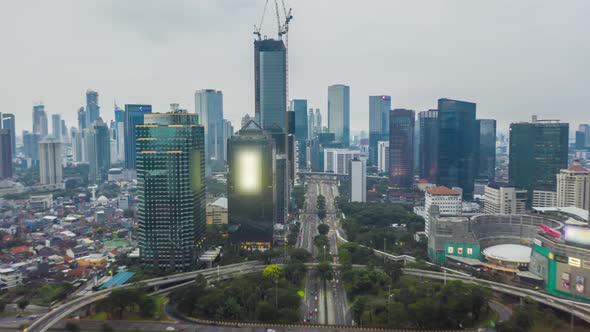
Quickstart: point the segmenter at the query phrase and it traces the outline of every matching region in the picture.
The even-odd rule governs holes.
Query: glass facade
[[[201,123],[205,129],[205,143],[206,171],[207,175],[214,171],[224,171],[224,144],[223,101],[223,95],[221,91],[207,89],[201,90],[195,92],[195,111],[199,116]]]
[[[227,181],[228,203],[228,218],[230,226],[230,241],[247,249],[263,249],[272,247],[273,237],[273,227],[278,209],[276,195],[275,147],[273,138],[265,132],[255,121],[251,121],[229,140],[228,147],[228,163],[229,169]]]
[[[391,186],[397,188],[411,188],[414,181],[414,150],[413,146],[414,142],[415,113],[413,110],[401,109],[390,110],[389,127],[390,132],[389,137],[389,144],[390,172],[389,177]]]
[[[124,132],[125,140],[124,138],[125,146],[125,167],[128,169],[135,169],[136,165],[136,143],[135,139],[136,135],[136,126],[144,123],[144,114],[152,112],[152,105],[134,104],[125,104],[125,121]]]
[[[378,141],[387,140],[389,133],[389,113],[391,109],[391,96],[381,95],[379,96],[369,96],[369,165],[377,165],[377,149]]]
[[[291,109],[294,113],[295,119],[295,138],[298,143],[299,150],[298,151],[298,163],[299,169],[306,168],[307,160],[306,143],[309,136],[309,125],[307,109],[307,100],[303,99],[296,99],[291,101]]]
[[[47,115],[44,108],[44,105],[37,105],[33,107],[33,133],[39,135],[43,138],[48,135],[48,124]]]
[[[111,165],[110,160],[111,160],[110,147],[110,134],[108,126],[99,119],[94,122],[94,124],[86,130],[86,152],[89,164],[89,181],[92,183],[100,183],[107,180],[109,170]]]
[[[473,200],[474,184],[475,178],[477,171],[477,160],[479,145],[479,132],[476,120],[476,103],[446,99],[438,99],[438,123],[439,127],[438,158],[438,184],[451,188],[456,187],[462,188],[464,200]]]
[[[420,131],[419,148],[419,175],[421,179],[426,179],[430,183],[436,184],[438,179],[438,142],[439,138],[438,133],[438,110],[427,110],[418,114]]]
[[[490,119],[481,119],[477,120],[479,129],[478,177],[482,179],[487,179],[488,182],[494,182],[495,178],[496,145],[496,120]]]
[[[201,249],[205,234],[205,181],[204,128],[198,124],[198,115],[183,113],[167,113],[146,116],[145,124],[136,126],[137,152],[138,207],[140,259],[145,266],[161,270],[180,272],[194,269],[197,258],[197,253]]]
[[[257,40],[254,42],[255,56],[255,108],[256,120],[264,130],[274,125],[279,126],[285,133],[287,123],[286,119],[287,93],[286,62],[286,49],[282,40],[267,39],[263,40]]]
[[[98,103],[98,94],[96,91],[88,90],[86,93],[86,115],[87,127],[93,124],[96,120],[100,118],[100,109]]]
[[[350,143],[350,88],[345,85],[333,85],[328,87],[328,127],[330,132],[335,134],[335,139],[346,147],[348,147]]]
[[[556,191],[557,176],[561,169],[566,169],[568,165],[568,137],[569,127],[567,123],[534,122],[532,123],[512,123],[510,127],[509,158],[509,178],[512,185],[529,190],[529,196],[527,202],[527,208],[532,205],[532,190],[539,190]]]
[[[2,113],[2,128],[5,129],[10,130],[11,141],[12,145],[12,157],[14,158],[16,155],[16,138],[15,133],[16,129],[15,124],[15,118],[14,114],[4,113]]]

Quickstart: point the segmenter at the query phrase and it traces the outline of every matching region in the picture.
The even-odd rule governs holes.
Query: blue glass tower
[[[389,113],[391,109],[391,96],[381,95],[379,96],[369,96],[369,164],[376,165],[378,157],[378,150],[377,152],[378,141],[387,140],[389,139]]]
[[[305,168],[307,163],[306,156],[307,155],[306,150],[307,139],[309,134],[308,122],[307,103],[307,99],[296,99],[291,101],[291,109],[294,113],[295,138],[298,145],[298,165],[300,169]]]
[[[286,49],[282,40],[265,39],[254,41],[255,55],[255,108],[256,120],[265,130],[275,125],[280,127],[283,132],[287,132],[286,105],[287,107]]]
[[[335,134],[336,141],[342,143],[344,147],[348,147],[350,143],[350,88],[345,85],[338,84],[338,85],[329,86],[328,91],[328,127],[330,132]]]
[[[125,141],[125,167],[128,169],[135,169],[136,165],[136,126],[144,124],[144,113],[152,113],[152,105],[132,104],[125,104],[125,126],[124,131]]]

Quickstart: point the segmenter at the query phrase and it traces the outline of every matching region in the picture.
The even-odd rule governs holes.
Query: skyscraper
[[[316,108],[315,113],[315,119],[314,123],[315,127],[315,134],[321,133],[323,130],[322,114],[321,113],[319,108]]]
[[[291,109],[294,113],[295,119],[295,138],[297,143],[298,149],[298,168],[301,169],[306,168],[307,162],[306,143],[308,139],[309,135],[309,123],[307,113],[307,99],[295,99],[291,101]]]
[[[33,106],[33,133],[44,137],[48,135],[48,130],[47,115],[43,104]]]
[[[556,190],[557,175],[561,169],[566,169],[568,164],[568,138],[569,124],[555,121],[535,121],[528,123],[511,123],[510,128],[509,155],[509,177],[511,184],[529,191],[527,207],[532,205],[532,190],[551,191]]]
[[[369,164],[373,165],[377,165],[378,153],[377,141],[388,139],[389,129],[389,113],[391,109],[391,96],[381,95],[379,96],[369,96]]]
[[[62,182],[62,174],[61,145],[60,141],[53,136],[49,135],[42,139],[39,143],[39,159],[40,181],[41,185],[58,184]]]
[[[86,129],[85,142],[86,147],[85,149],[89,165],[89,172],[88,179],[90,183],[100,183],[106,180],[108,175],[108,171],[111,165],[110,142],[109,128],[100,118],[94,122],[92,126]]]
[[[458,187],[462,188],[464,198],[468,200],[473,199],[475,177],[477,172],[477,158],[479,146],[479,131],[477,127],[476,116],[476,103],[447,99],[438,99],[439,148],[438,155],[438,184],[449,187]]]
[[[229,139],[233,136],[234,132],[234,128],[232,124],[229,120],[224,119],[223,122],[223,139],[222,143],[223,147],[223,160],[226,165],[227,163],[227,144]]]
[[[15,132],[16,128],[15,123],[15,118],[14,114],[6,113],[1,113],[2,123],[1,128],[9,130],[10,132],[12,147],[12,157],[14,158],[16,155],[16,139]]]
[[[567,169],[562,169],[557,176],[557,206],[562,207],[569,207],[574,206],[586,210],[590,210],[590,171],[585,168],[580,164],[579,160],[575,160],[571,166]]]
[[[439,141],[438,110],[427,110],[419,113],[418,118],[419,118],[420,134],[419,160],[420,164],[419,169],[421,179],[426,179],[429,183],[436,184],[438,179],[438,147]]]
[[[205,130],[205,145],[206,167],[206,174],[210,175],[211,171],[220,171],[224,170],[224,162],[223,158],[224,154],[223,147],[224,132],[223,125],[223,92],[209,89],[195,91],[195,112],[199,115],[199,119]]]
[[[61,115],[59,114],[53,114],[52,117],[52,135],[54,140],[62,141],[61,140],[62,127],[61,129],[62,122]]]
[[[86,161],[86,156],[85,149],[86,149],[83,132],[79,130],[75,130],[77,131],[73,132],[72,139],[72,148],[73,160],[77,162],[82,162]]]
[[[346,147],[348,147],[350,143],[350,88],[345,85],[338,84],[336,85],[329,86],[328,91],[328,124],[329,132],[335,133],[336,141],[341,142]]]
[[[11,131],[8,129],[4,129],[0,127],[0,179],[12,178],[13,174],[12,146],[11,136]]]
[[[23,131],[23,151],[26,158],[30,158],[34,165],[39,158],[38,149],[38,144],[42,137],[38,134],[32,133],[27,131]]]
[[[144,124],[137,125],[137,149],[138,209],[140,258],[143,266],[164,270],[180,272],[194,270],[198,250],[202,249],[205,232],[205,172],[204,129],[202,125],[198,125],[198,115],[181,110],[163,114],[157,113],[145,114]]]
[[[478,163],[478,178],[486,179],[490,182],[494,182],[495,178],[496,143],[496,120],[490,119],[477,119],[479,130],[479,140]]]
[[[86,91],[86,125],[89,126],[93,124],[96,120],[100,118],[100,110],[98,102],[98,92],[90,90]]]
[[[125,111],[116,106],[115,107],[115,114],[114,118],[115,122],[114,125],[116,144],[117,148],[116,150],[117,160],[122,163],[125,159]]]
[[[366,184],[366,159],[355,158],[355,159],[350,160],[350,167],[349,165],[350,172],[349,176],[350,192],[351,197],[350,198],[350,202],[366,202],[366,195],[367,191]]]
[[[152,113],[152,105],[134,104],[125,104],[125,126],[124,130],[125,150],[125,168],[130,169],[135,169],[136,161],[136,126],[139,125],[144,124],[144,114]]]
[[[255,74],[255,113],[257,122],[265,129],[275,124],[281,127],[286,133],[287,82],[286,73],[287,69],[286,64],[286,49],[282,40],[264,39],[264,40],[254,40]]]
[[[275,156],[274,139],[268,134],[254,121],[250,121],[228,141],[228,163],[229,169],[227,182],[229,223],[234,229],[230,234],[230,240],[244,248],[258,249],[271,248],[273,241],[273,228],[276,216],[275,212],[276,204],[276,179],[274,170]]]
[[[315,129],[315,119],[314,112],[312,108],[309,108],[308,119],[308,135],[307,139],[310,140],[314,137],[316,132]]]
[[[88,127],[87,124],[87,115],[85,110],[84,107],[80,107],[78,111],[77,112],[78,128],[81,132],[82,131]]]
[[[65,143],[69,143],[68,136],[68,128],[64,119],[61,119],[61,141]]]
[[[390,160],[389,177],[391,186],[397,188],[411,188],[414,181],[414,163],[413,159],[414,155],[414,151],[413,147],[414,141],[415,113],[413,110],[401,109],[390,110],[389,125],[389,156]]]

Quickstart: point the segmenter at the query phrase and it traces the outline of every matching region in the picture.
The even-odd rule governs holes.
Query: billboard
[[[262,155],[259,149],[251,147],[247,148],[243,147],[237,151],[236,183],[237,191],[241,193],[254,194],[261,192],[262,174]]]
[[[590,228],[570,225],[566,225],[564,228],[564,238],[566,242],[587,246],[590,246]]]

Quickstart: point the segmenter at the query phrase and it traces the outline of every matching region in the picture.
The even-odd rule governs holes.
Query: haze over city
[[[368,95],[391,94],[393,106],[421,111],[436,107],[437,98],[446,97],[477,102],[479,117],[498,119],[498,131],[505,131],[510,122],[529,120],[532,113],[544,118],[558,118],[574,126],[586,120],[590,104],[586,94],[590,81],[590,46],[585,37],[590,28],[590,3],[584,0],[561,2],[514,1],[378,1],[296,0],[291,4],[296,10],[289,36],[290,98],[307,98],[310,107],[319,108],[326,117],[328,84],[342,83],[351,86],[351,125],[353,130],[368,130]],[[194,90],[212,87],[224,91],[224,113],[235,125],[246,112],[253,116],[254,97],[252,61],[253,25],[259,22],[265,0],[171,1],[138,1],[61,1],[3,2],[0,14],[0,38],[3,52],[0,67],[1,108],[17,114],[17,132],[31,126],[30,112],[34,102],[43,101],[49,114],[60,113],[68,125],[75,125],[77,109],[85,103],[85,91],[90,88],[98,91],[104,120],[112,119],[113,103],[151,103],[157,111],[166,111],[170,102],[177,102],[190,111],[194,110]],[[269,6],[262,33],[276,38],[274,8]]]

